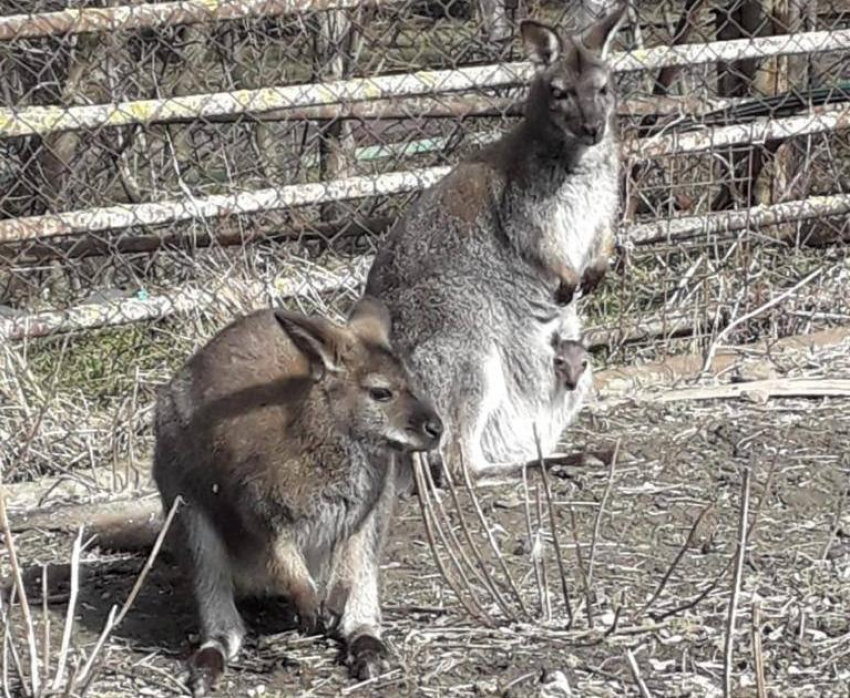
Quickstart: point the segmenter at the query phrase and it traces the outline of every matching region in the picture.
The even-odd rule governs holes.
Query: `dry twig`
[[[530,494],[528,486],[527,472],[527,468],[523,465],[522,474],[522,480],[524,496],[524,508],[527,534],[530,550],[530,554],[539,600],[541,616],[545,616],[545,593],[538,559],[543,553],[536,544],[531,519],[531,507]]]
[[[34,624],[26,593],[8,518],[6,507],[6,495],[2,477],[0,477],[0,525],[2,529],[8,554],[13,581],[13,585],[17,593],[26,631],[27,643],[30,660],[30,682],[29,689],[34,697],[40,694],[40,672],[38,651]],[[25,677],[21,676],[22,684]]]
[[[135,583],[120,610],[115,606],[111,609],[108,619],[87,661],[81,670],[74,678],[73,685],[82,685],[81,697],[86,693],[99,667],[96,662],[102,657],[101,651],[105,642],[113,631],[123,620],[133,605],[146,579],[156,560],[176,514],[183,501],[179,495],[174,501],[166,517],[162,528],[154,543],[153,547]]]
[[[752,640],[756,678],[757,698],[767,698],[764,667],[764,661],[762,649],[761,628],[761,612],[759,604],[757,600],[753,605],[752,612]]]
[[[414,454],[412,465],[417,489],[417,496],[428,543],[435,561],[442,576],[449,585],[461,604],[470,616],[479,620],[488,626],[492,624],[490,620],[481,616],[469,603],[461,592],[454,579],[447,569],[439,551],[432,526],[432,511],[426,499],[427,495],[425,491],[426,485],[425,479],[421,469],[428,466],[420,460],[419,454]]]
[[[553,544],[561,585],[567,617],[567,630],[571,627],[573,620],[573,614],[565,568],[562,556],[554,508],[549,478],[542,454],[539,438],[535,426],[535,436],[536,446],[544,490],[546,496],[552,533]]]
[[[661,580],[655,591],[650,598],[642,608],[640,614],[647,612],[651,606],[664,590],[670,578],[692,543],[700,524],[707,513],[716,505],[713,500],[701,510],[691,527],[685,542],[677,553]]]
[[[570,520],[570,524],[574,542],[577,563],[581,577],[585,598],[585,611],[589,629],[593,629],[592,597],[582,553],[578,533],[577,523],[574,508],[571,503],[568,503],[568,511]]]
[[[634,655],[631,650],[626,650],[626,656],[628,664],[634,680],[642,697],[643,698],[652,698],[652,695],[649,690],[640,673],[639,667],[637,663]]]
[[[735,568],[730,599],[724,647],[724,698],[730,698],[732,689],[732,665],[736,619],[738,603],[748,538],[747,526],[748,522],[750,490],[750,468],[746,467],[743,473],[742,491],[739,512],[738,539]]]
[[[60,691],[64,679],[66,666],[72,633],[79,589],[79,580],[80,558],[83,547],[83,528],[80,528],[72,548],[71,563],[71,576],[70,581],[71,587],[69,600],[60,648],[60,652],[52,687],[52,691]]]
[[[476,573],[476,568],[470,561],[453,531],[451,523],[436,493],[435,486],[428,467],[422,467],[428,487],[424,492],[424,501],[430,512],[435,529],[444,548],[459,576],[473,604],[482,616],[489,618],[489,615],[480,601],[466,573],[464,564]],[[436,510],[431,501],[431,492],[435,493],[433,498],[437,503]],[[448,532],[448,539],[443,530],[444,526],[440,522],[440,518],[444,522],[445,528]]]
[[[462,508],[460,504],[456,486],[449,468],[444,468],[444,475],[451,498],[456,512],[463,536],[467,544],[472,551],[476,561],[477,567],[468,562],[479,580],[488,590],[495,601],[505,615],[510,620],[516,620],[515,615],[499,590],[497,585],[488,571],[478,546],[474,543]],[[429,483],[433,489],[434,485],[429,468],[425,468]],[[463,551],[463,547],[450,528],[451,533],[459,550]],[[442,510],[442,504],[438,499],[438,504]]]
[[[605,489],[595,518],[591,543],[588,559],[588,567],[587,580],[588,586],[592,586],[596,547],[601,527],[601,523],[607,501],[609,497],[612,488],[617,461],[621,444],[621,440],[617,440],[610,463],[609,471]]]
[[[525,604],[508,566],[494,537],[482,509],[469,473],[468,467],[462,456],[460,464],[466,489],[472,503],[482,529],[485,533],[491,548],[499,564],[523,615],[530,620],[531,616]]]

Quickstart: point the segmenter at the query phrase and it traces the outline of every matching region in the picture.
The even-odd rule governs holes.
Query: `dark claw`
[[[226,661],[222,652],[216,647],[204,647],[197,651],[192,657],[189,663],[189,684],[192,695],[196,698],[202,698],[212,692],[214,685],[225,669]]]
[[[572,302],[575,292],[576,286],[572,284],[561,282],[555,292],[555,302],[561,306],[567,306]]]
[[[363,681],[375,678],[388,670],[388,650],[382,641],[370,635],[361,635],[349,646],[348,657],[349,674],[354,680]]]
[[[326,599],[322,605],[321,618],[321,622],[327,634],[332,635],[338,631],[339,627],[347,600],[350,593],[350,587],[343,584],[335,584],[329,592]]]
[[[586,296],[594,292],[607,273],[610,264],[607,257],[601,256],[594,259],[586,269],[581,280],[582,295]]]
[[[299,630],[306,636],[312,636],[318,634],[321,629],[321,625],[318,613],[314,610],[298,610]]]

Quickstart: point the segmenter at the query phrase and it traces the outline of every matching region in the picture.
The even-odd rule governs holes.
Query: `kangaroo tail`
[[[146,553],[151,550],[162,525],[161,503],[158,497],[152,496],[140,499],[58,507],[11,517],[10,525],[13,532],[38,530],[73,533],[83,527],[87,536],[94,537],[94,542],[100,549],[112,552]]]

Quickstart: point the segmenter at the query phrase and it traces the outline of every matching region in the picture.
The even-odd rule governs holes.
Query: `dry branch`
[[[449,571],[439,553],[439,549],[434,535],[433,524],[433,509],[427,501],[426,482],[421,470],[427,467],[419,453],[413,456],[412,467],[416,483],[417,497],[428,544],[442,577],[446,581],[460,603],[469,615],[488,627],[492,626],[492,621],[487,617],[480,615],[476,607],[472,606],[462,593],[453,576]]]
[[[263,189],[230,195],[219,195],[131,205],[120,205],[0,221],[0,242],[9,242],[177,222],[275,210],[371,196],[395,194],[418,190],[430,186],[450,171],[446,166],[405,172],[393,172],[375,176],[362,176],[315,183]]]
[[[175,286],[168,295],[152,295],[144,299],[130,298],[76,306],[63,310],[53,310],[10,318],[0,318],[0,338],[12,340],[41,337],[90,329],[119,326],[131,323],[160,320],[176,314],[203,312],[222,302],[226,289],[212,290],[190,286]],[[693,317],[678,315],[645,318],[638,322],[628,322],[614,328],[595,328],[588,331],[587,340],[589,348],[616,346],[628,342],[685,335],[698,331],[702,327]],[[332,292],[344,288],[359,288],[365,278],[371,262],[371,255],[351,259],[351,267],[342,272],[325,271],[322,275],[298,275],[277,280],[273,286],[277,298],[301,297],[307,280],[312,293]],[[256,298],[266,298],[267,292],[263,287],[252,295]]]
[[[466,573],[466,568],[471,569],[473,573],[477,574],[477,568],[470,560],[464,548],[454,532],[451,521],[439,499],[429,467],[420,467],[420,473],[424,472],[424,480],[427,486],[423,491],[423,501],[430,513],[431,520],[442,545],[453,565],[477,613],[476,617],[480,616],[492,622],[491,617],[480,601],[476,592]],[[437,507],[432,502],[431,492],[433,495],[433,500],[437,502]],[[444,533],[444,527],[448,534]]]
[[[588,581],[587,571],[584,562],[578,532],[578,527],[574,508],[571,502],[567,505],[571,531],[572,532],[577,565],[582,583],[585,599],[585,612],[589,629],[594,628],[592,604],[593,596]]]
[[[770,379],[740,383],[675,390],[660,394],[652,398],[660,402],[668,402],[684,400],[700,400],[750,398],[766,399],[771,398],[793,398],[850,397],[850,379],[825,379]]]
[[[729,606],[724,647],[724,698],[730,698],[732,694],[732,665],[736,622],[738,602],[741,586],[746,549],[749,535],[747,530],[749,507],[751,471],[749,467],[744,469],[742,483],[741,497],[739,511],[738,540]]]
[[[626,653],[627,662],[636,685],[642,698],[652,698],[652,695],[642,677],[635,657],[631,650],[627,650]]]
[[[523,615],[530,620],[531,616],[523,600],[522,595],[517,586],[496,540],[490,528],[478,498],[466,463],[461,456],[460,467],[466,490],[487,540],[493,553],[497,560],[514,597],[517,601]]]
[[[523,502],[527,535],[528,539],[529,555],[532,565],[539,601],[541,616],[545,618],[546,610],[546,591],[544,587],[541,568],[543,559],[542,542],[540,546],[537,545],[537,538],[534,534],[531,517],[531,505],[530,494],[528,485],[527,468],[523,466],[522,471]]]
[[[588,585],[592,587],[596,548],[601,528],[601,524],[607,502],[613,487],[614,477],[616,466],[621,444],[621,440],[618,439],[611,457],[608,476],[604,492],[597,511],[594,522],[592,537],[588,559]]]
[[[556,521],[548,472],[542,453],[536,425],[534,430],[535,442],[542,481],[546,496],[555,554],[567,618],[566,627],[570,628],[573,621],[573,612],[568,587],[565,567],[562,555],[558,531],[559,527]]]
[[[752,610],[752,641],[755,670],[757,698],[767,698],[767,694],[764,667],[764,660],[762,648],[761,627],[761,614],[759,602],[754,602]]]
[[[703,374],[709,370],[718,346],[731,332],[735,328],[754,318],[773,307],[774,307],[793,295],[806,285],[824,273],[826,267],[820,267],[795,284],[756,308],[736,318],[724,327],[713,339],[707,351],[703,370]]]
[[[650,598],[641,609],[640,613],[641,615],[647,612],[655,601],[662,593],[678,565],[693,542],[699,527],[706,514],[714,507],[715,502],[710,502],[699,513],[691,527],[684,543],[679,550]]]
[[[81,671],[75,675],[72,684],[82,685],[82,691],[86,691],[96,673],[102,647],[112,632],[123,620],[133,605],[145,581],[157,558],[177,512],[183,501],[181,497],[177,496],[172,504],[149,555],[126,600],[119,610],[117,606],[113,606],[106,623],[93,649]]]
[[[52,686],[52,691],[60,691],[65,678],[65,671],[73,628],[79,590],[79,576],[80,558],[83,546],[83,528],[80,527],[72,549],[71,562],[70,593],[57,666]]]
[[[763,144],[770,141],[780,141],[795,137],[835,131],[850,128],[850,109],[845,108],[838,109],[815,108],[810,113],[776,119],[768,118],[742,124],[735,124],[719,127],[709,127],[680,133],[637,140],[624,145],[624,154],[640,159],[653,158],[667,155],[699,152],[744,144]]]
[[[457,487],[450,471],[447,467],[444,471],[444,476],[459,522],[465,541],[475,557],[480,573],[476,573],[479,581],[485,585],[493,598],[508,620],[513,621],[517,618],[499,590],[497,585],[488,571],[479,546],[474,542],[462,507],[458,496]]]
[[[40,691],[40,672],[38,651],[34,625],[20,567],[7,513],[5,487],[0,472],[0,529],[2,529],[12,575],[13,585],[18,596],[25,627],[30,661],[30,688],[33,696],[38,696]],[[22,683],[24,678],[21,674]]]

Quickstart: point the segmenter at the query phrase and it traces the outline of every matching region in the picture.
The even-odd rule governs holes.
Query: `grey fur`
[[[349,649],[350,672],[362,680],[380,671],[387,653],[381,649],[378,568],[381,548],[396,496],[396,457],[437,445],[442,427],[433,407],[414,392],[410,375],[388,345],[389,318],[385,308],[373,300],[364,298],[355,308],[346,327],[284,311],[262,311],[233,322],[190,359],[158,397],[155,420],[156,440],[153,474],[167,510],[178,495],[186,501],[175,522],[178,542],[183,544],[200,617],[203,644],[191,663],[194,695],[203,695],[239,650],[245,630],[234,601],[237,595],[286,595],[295,605],[303,630],[312,633],[323,616],[335,622]]]
[[[623,6],[576,38],[568,38],[539,23],[523,23],[523,36],[540,66],[529,92],[524,120],[498,142],[458,165],[417,201],[397,223],[378,252],[367,281],[367,293],[384,300],[392,313],[394,343],[434,402],[446,426],[441,456],[455,470],[462,460],[475,474],[499,469],[500,464],[536,457],[534,430],[538,429],[544,453],[553,450],[564,428],[577,411],[589,387],[590,371],[586,371],[575,391],[554,391],[552,334],[570,337],[579,331],[574,304],[564,305],[560,290],[567,285],[566,301],[580,281],[587,291],[597,282],[596,272],[606,267],[619,202],[619,163],[613,125],[615,106],[609,71],[601,56],[625,11]]]

